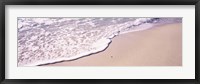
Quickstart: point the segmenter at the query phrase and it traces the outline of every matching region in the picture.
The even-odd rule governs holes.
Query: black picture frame
[[[198,48],[199,50],[199,44],[198,46],[199,40],[199,34],[200,28],[199,24],[200,20],[200,0],[4,0],[0,1],[1,4],[0,7],[1,12],[0,17],[0,27],[1,25],[0,32],[0,40],[1,38],[0,45],[1,49],[0,54],[0,83],[3,84],[67,84],[88,83],[107,84],[113,83],[120,84],[130,84],[134,83],[143,84],[147,83],[154,84],[198,84],[200,83],[199,80],[200,79],[199,72],[200,62]],[[75,79],[77,80],[71,79],[5,79],[5,53],[6,48],[5,47],[6,43],[5,42],[5,15],[5,5],[195,5],[195,52],[195,79],[122,79],[107,79],[109,80],[103,79],[95,79],[91,80]]]

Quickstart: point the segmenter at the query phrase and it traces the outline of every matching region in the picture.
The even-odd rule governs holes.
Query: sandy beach
[[[112,42],[106,50],[99,53],[90,55],[76,60],[70,61],[66,61],[58,63],[46,65],[43,66],[181,66],[182,64],[182,26],[181,22],[176,24],[170,24],[166,25],[158,26],[157,27],[142,31],[132,32],[120,35],[112,39]]]

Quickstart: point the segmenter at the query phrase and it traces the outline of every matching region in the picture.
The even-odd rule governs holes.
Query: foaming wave
[[[18,66],[33,66],[51,63],[67,60],[72,60],[80,58],[84,56],[85,56],[105,50],[109,45],[114,37],[120,34],[137,31],[145,30],[149,28],[150,28],[158,23],[167,23],[174,22],[178,19],[176,18],[170,18],[172,19],[166,18],[108,18],[110,17],[104,18],[99,18],[95,17],[97,18],[18,18]]]

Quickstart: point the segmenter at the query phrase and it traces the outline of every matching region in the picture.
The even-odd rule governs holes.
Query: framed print
[[[37,83],[90,83],[98,82],[101,83],[169,83],[186,84],[199,83],[199,56],[198,58],[199,14],[200,4],[199,0],[131,0],[133,1],[126,0],[122,1],[118,0],[65,0],[43,0],[39,1],[11,0],[1,1],[1,73],[1,83],[6,84]],[[90,80],[77,80],[79,79],[92,79]]]

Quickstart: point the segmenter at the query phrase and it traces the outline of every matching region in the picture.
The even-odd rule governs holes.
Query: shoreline
[[[154,27],[156,28],[151,28],[146,30],[134,32],[124,33],[126,34],[121,34],[112,39],[112,43],[109,44],[107,49],[98,53],[87,55],[78,59],[71,61],[66,61],[48,64],[42,65],[45,66],[181,66],[182,64],[182,50],[181,52],[182,47],[181,42],[182,44],[182,27],[181,29],[182,24],[180,23],[176,23],[174,24],[159,25]],[[155,48],[161,51],[153,51],[155,50],[150,48]],[[164,35],[164,37],[160,36],[157,35]],[[142,43],[144,46],[141,47]],[[165,37],[167,39],[162,39]],[[161,49],[165,49],[166,50],[161,50]],[[144,51],[145,52],[147,53],[145,55]],[[170,55],[165,55],[165,54],[169,54]],[[145,46],[145,48],[141,48]],[[145,42],[148,41],[150,42]],[[164,48],[166,47],[167,49]]]
[[[150,28],[158,26],[158,24],[153,24],[155,25],[146,23],[145,24],[134,27],[136,28],[136,30],[132,29],[134,30],[127,31],[120,33],[120,30],[118,34],[114,34],[114,35],[108,38],[104,38],[107,39],[103,41],[107,41],[109,42],[103,43],[107,45],[99,48],[97,48],[99,49],[95,51],[95,50],[79,54],[75,56],[69,57],[65,57],[52,60],[48,60],[36,62],[31,64],[23,65],[24,66],[40,66],[52,64],[59,63],[65,61],[72,61],[85,57],[90,56],[90,55],[99,53],[105,51],[109,46],[112,41],[112,39],[120,35],[133,32],[142,31],[150,29]]]

